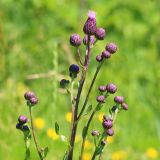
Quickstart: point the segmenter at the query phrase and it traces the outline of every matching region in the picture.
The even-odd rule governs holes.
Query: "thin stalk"
[[[69,151],[67,156],[67,160],[72,160],[73,158],[73,154],[74,146],[75,138],[77,130],[78,120],[78,108],[81,95],[82,91],[86,76],[86,71],[87,73],[90,58],[90,54],[91,50],[90,45],[90,35],[88,35],[88,41],[86,53],[84,64],[84,71],[83,69],[82,74],[79,87],[78,90],[76,98],[76,102],[74,106],[73,105],[74,109],[74,113],[73,117],[72,128],[70,138],[70,142]]]
[[[96,107],[95,109],[92,113],[90,117],[86,126],[86,132],[83,138],[81,149],[81,153],[79,159],[80,160],[82,160],[83,156],[84,148],[87,135],[88,131],[91,121],[92,120],[94,115],[96,112]]]
[[[32,115],[31,108],[30,106],[29,108],[30,117],[31,121],[31,125],[32,133],[34,141],[38,155],[39,155],[40,160],[43,160],[43,158],[39,149],[37,141],[35,135],[34,128]]]
[[[78,116],[78,121],[80,119],[84,111],[88,101],[89,97],[90,94],[92,89],[97,76],[103,63],[103,61],[100,63],[99,64],[97,68],[91,83],[86,97],[85,100],[85,101],[80,112]]]

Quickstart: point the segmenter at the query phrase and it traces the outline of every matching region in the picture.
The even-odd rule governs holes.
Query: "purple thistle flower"
[[[111,57],[111,56],[110,52],[106,51],[103,51],[102,54],[103,58],[107,58],[107,59]]]
[[[110,118],[106,118],[108,119],[104,120],[102,124],[105,129],[108,129],[112,127],[113,125],[113,123],[111,119]]]
[[[30,105],[36,105],[38,102],[38,98],[37,97],[33,97],[28,101],[32,104]]]
[[[106,34],[105,29],[101,28],[97,28],[95,36],[98,40],[103,40],[104,39]]]
[[[101,95],[97,97],[96,100],[100,103],[105,103],[105,96]]]
[[[85,35],[84,39],[83,37],[83,44],[86,45],[88,44],[88,35]],[[94,36],[90,36],[90,45],[93,45],[95,41],[95,40]]]
[[[27,100],[30,100],[30,98],[35,97],[35,93],[30,91],[29,91],[24,94],[24,98]]]
[[[128,110],[128,105],[127,104],[123,102],[121,105],[121,106],[124,110]]]
[[[98,132],[100,131],[94,130],[91,132],[92,136],[99,136],[100,133]]]
[[[28,120],[26,116],[20,115],[22,116],[19,116],[18,120],[20,124],[25,124]]]
[[[106,50],[112,54],[116,52],[117,50],[117,45],[113,43],[110,43],[106,45]]]
[[[72,34],[70,37],[70,44],[73,46],[77,47],[81,45],[82,41],[79,35],[77,34]]]
[[[114,130],[111,128],[106,130],[106,134],[109,136],[113,136],[114,134]]]
[[[122,104],[124,101],[124,97],[120,96],[115,96],[114,99],[115,102],[119,104]]]
[[[100,54],[96,56],[96,60],[99,62],[101,62],[103,60],[103,56]]]
[[[96,13],[92,11],[89,11],[88,14],[88,18],[84,25],[83,30],[85,34],[90,35],[95,35],[97,27],[96,29]]]
[[[108,92],[112,94],[116,92],[117,90],[116,84],[115,86],[113,83],[109,83],[108,85],[107,83],[106,89]]]
[[[105,92],[106,90],[106,86],[99,86],[99,88],[98,88],[100,92]]]

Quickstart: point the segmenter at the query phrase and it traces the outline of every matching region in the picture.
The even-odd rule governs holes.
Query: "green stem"
[[[85,144],[88,131],[92,118],[93,120],[94,115],[96,112],[96,107],[95,109],[92,113],[90,117],[86,126],[86,130],[85,134],[83,138],[81,149],[81,153],[79,159],[80,160],[82,160],[83,156],[84,148]]]
[[[78,116],[78,121],[80,119],[84,111],[88,101],[89,97],[90,94],[92,89],[97,76],[103,63],[103,61],[100,63],[99,64],[97,68],[91,83],[86,97],[85,100],[85,101],[80,112]]]
[[[31,122],[31,126],[32,132],[33,137],[36,148],[37,152],[39,156],[40,160],[43,160],[43,158],[39,149],[37,141],[35,135],[33,121],[31,109],[31,106],[29,106],[29,110]]]

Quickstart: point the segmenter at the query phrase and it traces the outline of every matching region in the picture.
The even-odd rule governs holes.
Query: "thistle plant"
[[[88,17],[83,27],[84,37],[82,40],[79,34],[75,33],[71,35],[69,40],[71,46],[75,47],[76,54],[78,58],[77,64],[71,64],[68,69],[69,75],[69,79],[62,79],[60,82],[60,87],[66,91],[70,97],[71,105],[70,109],[72,114],[71,127],[71,131],[69,136],[65,139],[69,145],[67,150],[64,155],[63,160],[74,160],[73,156],[75,148],[75,138],[77,133],[77,129],[82,118],[85,114],[88,117],[82,129],[82,140],[79,154],[75,159],[83,160],[84,150],[85,143],[88,135],[91,134],[95,145],[91,160],[95,160],[97,158],[102,159],[102,154],[104,150],[107,145],[107,138],[115,134],[114,128],[115,122],[117,116],[120,111],[124,110],[128,110],[128,106],[125,102],[124,96],[114,96],[114,106],[108,106],[108,112],[103,116],[102,127],[102,131],[95,130],[90,128],[92,121],[94,121],[94,117],[103,107],[107,105],[107,101],[109,101],[109,96],[115,94],[118,90],[116,85],[112,83],[107,83],[98,87],[99,95],[95,99],[96,103],[95,107],[93,104],[88,105],[90,95],[92,92],[93,87],[96,83],[96,79],[103,65],[105,68],[105,63],[114,56],[118,49],[117,45],[113,42],[107,43],[101,53],[97,55],[95,61],[97,62],[97,66],[94,74],[91,80],[88,91],[83,96],[82,92],[86,84],[85,83],[87,79],[90,61],[92,54],[91,55],[92,49],[98,41],[101,41],[105,39],[106,33],[105,29],[101,27],[97,27],[96,20],[96,13],[89,10]],[[30,128],[27,124],[28,120],[25,116],[20,116],[18,120],[19,122],[16,127],[24,132],[25,138],[25,143],[33,137],[38,155],[39,155],[40,160],[43,160],[46,156],[49,148],[41,149],[39,146],[36,138],[33,124],[32,119],[32,107],[38,103],[38,100],[33,92],[28,92],[25,94],[25,98],[27,101],[27,105],[29,109],[31,126]],[[64,140],[64,136],[60,134],[59,129],[60,128],[57,122],[55,124],[55,130]],[[81,49],[82,43],[86,48],[85,55],[81,53]],[[26,153],[30,154],[28,145],[26,148]],[[32,130],[32,136],[30,135]]]

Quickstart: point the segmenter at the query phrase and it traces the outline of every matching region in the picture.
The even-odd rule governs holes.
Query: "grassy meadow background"
[[[104,65],[97,79],[97,82],[90,97],[89,104],[96,104],[95,98],[98,94],[97,87],[100,85],[112,82],[118,86],[118,94],[124,95],[129,106],[129,110],[120,113],[116,122],[115,131],[115,136],[110,138],[109,145],[105,151],[103,158],[105,160],[141,160],[160,159],[160,81],[160,11],[160,1],[158,0],[91,0],[6,0],[0,0],[0,159],[11,160],[22,160],[25,152],[23,137],[22,133],[15,128],[18,116],[22,114],[29,116],[28,111],[23,96],[24,92],[30,90],[36,92],[39,99],[39,104],[33,108],[34,120],[37,135],[40,146],[49,146],[49,153],[46,160],[61,160],[68,146],[54,133],[54,123],[56,119],[60,126],[60,131],[63,135],[68,136],[70,128],[70,103],[68,95],[59,88],[59,80],[64,77],[68,79],[68,69],[69,65],[76,62],[74,48],[69,45],[69,36],[73,33],[79,33],[83,38],[84,34],[82,29],[87,17],[88,10],[93,10],[97,12],[97,25],[105,28],[107,32],[105,40],[97,43],[93,50],[91,58],[91,63],[83,93],[85,95],[97,65],[95,58],[104,48],[107,42],[113,41],[117,43],[119,47],[119,51]],[[114,104],[112,95],[108,100],[108,105],[103,108],[97,115],[90,129],[102,129],[100,120],[103,113],[108,113],[108,108]],[[90,155],[93,150],[93,144],[92,137],[88,135],[88,139],[86,144],[84,160],[90,160]],[[87,117],[83,118],[78,129],[78,135],[76,139],[76,154],[78,154],[80,145],[82,125],[86,122]],[[34,142],[32,145],[32,160],[38,160],[38,156],[35,150]],[[79,159],[74,156],[74,160]],[[85,48],[83,45],[82,52]]]

